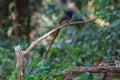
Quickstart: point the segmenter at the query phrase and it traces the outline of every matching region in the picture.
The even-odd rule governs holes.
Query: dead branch
[[[116,67],[117,66],[97,66],[93,67],[88,67],[90,68],[84,67],[78,67],[69,69],[68,72],[64,73],[63,76],[62,80],[66,80],[70,78],[70,76],[72,76],[74,74],[83,73],[87,72],[96,73],[100,73],[111,72],[120,73],[120,66]]]
[[[14,48],[16,55],[16,66],[18,69],[18,79],[16,80],[23,80],[23,75],[22,68],[22,64],[23,54],[22,56],[23,53],[20,47],[20,45],[16,46],[18,47],[14,47]]]
[[[76,25],[85,24],[95,21],[96,19],[92,20],[83,22],[76,22],[70,23],[66,23],[55,28],[46,34],[41,37],[40,37],[31,43],[31,45],[24,51],[21,50],[20,45],[19,45],[15,47],[14,48],[16,54],[16,58],[17,62],[16,60],[16,66],[18,69],[18,80],[23,80],[23,76],[22,67],[22,61],[23,57],[33,49],[39,42],[47,37],[58,30],[64,28],[66,26],[71,26]]]
[[[18,79],[16,80],[23,80],[22,64],[22,60],[24,56],[32,50],[39,42],[47,37],[58,30],[64,28],[66,26],[78,25],[83,24],[89,23],[95,21],[95,20],[96,19],[84,22],[80,22],[66,23],[62,25],[57,27],[41,37],[40,37],[31,43],[31,45],[24,51],[21,50],[20,45],[19,45],[15,47],[14,48],[16,54],[16,58],[17,62],[16,60],[16,66],[18,69]],[[106,66],[98,66],[96,67],[88,67],[90,68],[82,67],[78,67],[70,69],[69,70],[68,72],[64,73],[63,72],[63,76],[64,76],[62,80],[66,80],[71,76],[74,74],[81,73],[89,72],[98,73],[113,72],[120,72],[120,67]]]
[[[92,20],[83,22],[79,21],[80,22],[67,23],[64,24],[55,28],[46,34],[32,42],[30,46],[24,51],[24,55],[25,55],[31,51],[39,42],[53,33],[60,29],[64,28],[66,26],[71,26],[76,25],[85,24],[95,21],[96,19]]]

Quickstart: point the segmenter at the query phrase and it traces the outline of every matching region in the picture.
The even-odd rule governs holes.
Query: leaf
[[[43,66],[44,66],[44,62],[42,61],[40,61],[37,66],[40,66],[38,67]]]
[[[84,74],[80,75],[80,79],[81,78],[84,80],[89,80],[87,76]]]
[[[8,80],[15,80],[15,77],[18,70],[18,68],[14,68],[16,69],[12,72],[12,74]]]
[[[64,42],[66,42],[66,44],[70,44],[72,41],[72,39],[68,39]]]
[[[85,61],[85,64],[83,64],[87,67],[88,67],[92,64],[91,63],[90,61]]]
[[[118,49],[119,50],[115,50],[120,53],[120,50]]]
[[[120,24],[120,19],[116,19],[118,20],[113,21],[110,26],[111,27],[112,27],[116,26]]]

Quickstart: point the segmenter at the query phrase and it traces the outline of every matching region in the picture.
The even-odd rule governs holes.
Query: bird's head
[[[66,11],[66,16],[71,19],[73,15],[73,11],[69,10],[71,11]]]
[[[68,21],[72,18],[73,14],[73,11],[69,10],[70,11],[66,11],[65,15],[62,17],[59,23],[60,24],[64,22],[65,20],[67,22]]]

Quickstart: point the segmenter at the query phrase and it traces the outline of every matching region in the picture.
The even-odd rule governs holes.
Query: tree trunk
[[[15,5],[15,9],[16,13],[15,11],[16,17],[14,24],[13,22],[14,29],[13,30],[13,34],[18,37],[24,37],[28,39],[29,39],[29,34],[31,30],[30,27],[30,19],[31,13],[29,7],[29,0],[14,0]]]

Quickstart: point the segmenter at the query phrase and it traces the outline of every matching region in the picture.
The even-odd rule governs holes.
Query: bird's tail
[[[57,30],[55,33],[55,34],[51,43],[50,44],[50,45],[45,55],[45,60],[46,60],[48,53],[50,49],[56,38],[60,30]]]

